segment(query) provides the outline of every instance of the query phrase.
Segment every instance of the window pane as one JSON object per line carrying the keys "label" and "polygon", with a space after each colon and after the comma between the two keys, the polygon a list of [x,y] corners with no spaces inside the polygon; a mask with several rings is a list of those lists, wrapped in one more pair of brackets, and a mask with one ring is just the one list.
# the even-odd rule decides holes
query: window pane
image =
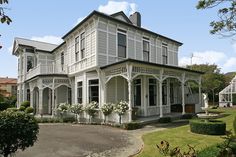
{"label": "window pane", "polygon": [[82,88],[83,90],[82,85],[82,80],[81,82],[77,82],[77,101],[78,103],[82,103]]}
{"label": "window pane", "polygon": [[118,46],[118,57],[121,57],[126,58],[126,47],[120,46]]}
{"label": "window pane", "polygon": [[89,85],[95,84],[93,85],[95,85],[99,83],[99,80],[97,79],[93,80],[89,80]]}
{"label": "window pane", "polygon": [[143,41],[143,51],[149,51],[149,42],[145,41]]}
{"label": "window pane", "polygon": [[61,64],[64,64],[64,53],[62,51],[61,56]]}
{"label": "window pane", "polygon": [[126,46],[126,35],[119,33],[118,34],[118,45]]}
{"label": "window pane", "polygon": [[143,54],[143,60],[145,61],[149,61],[149,52],[144,51]]}

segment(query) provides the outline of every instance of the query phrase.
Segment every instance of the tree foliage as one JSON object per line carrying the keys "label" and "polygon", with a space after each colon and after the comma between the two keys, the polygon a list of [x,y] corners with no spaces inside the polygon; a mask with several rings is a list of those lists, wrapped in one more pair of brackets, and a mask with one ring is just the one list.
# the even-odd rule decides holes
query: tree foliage
{"label": "tree foliage", "polygon": [[210,25],[212,28],[210,31],[211,34],[217,34],[228,37],[236,35],[236,1],[234,0],[199,0],[197,5],[196,8],[199,9],[206,9],[213,8],[218,6],[219,8],[219,9],[217,13],[219,19],[210,23]]}
{"label": "tree foliage", "polygon": [[0,19],[1,23],[7,23],[9,25],[12,21],[9,16],[8,17],[5,13],[5,9],[7,9],[1,6],[4,4],[8,4],[8,0],[0,0]]}
{"label": "tree foliage", "polygon": [[1,112],[0,113],[0,154],[6,157],[13,153],[14,153],[19,149],[24,150],[28,147],[33,146],[34,143],[37,139],[37,135],[39,131],[39,127],[34,117],[27,114],[23,112],[3,111]]}
{"label": "tree foliage", "polygon": [[224,74],[220,73],[220,70],[217,65],[213,64],[212,65],[208,64],[202,64],[198,65],[194,64],[196,65],[188,65],[187,68],[194,70],[201,71],[205,73],[202,77],[202,92],[208,93],[208,94],[210,101],[212,101],[214,92],[215,93],[218,93],[226,86]]}

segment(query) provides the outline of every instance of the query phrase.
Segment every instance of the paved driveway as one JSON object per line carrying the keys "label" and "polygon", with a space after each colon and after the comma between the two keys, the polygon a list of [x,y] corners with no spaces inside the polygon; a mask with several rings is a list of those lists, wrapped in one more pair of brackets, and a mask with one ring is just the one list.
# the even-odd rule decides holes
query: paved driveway
{"label": "paved driveway", "polygon": [[119,129],[110,127],[95,125],[83,125],[61,124],[44,124],[40,126],[40,132],[37,141],[34,146],[27,149],[25,151],[16,153],[16,157],[100,157],[107,156],[105,157],[114,156],[127,156],[133,153],[138,150],[137,142],[131,134],[124,130]]}

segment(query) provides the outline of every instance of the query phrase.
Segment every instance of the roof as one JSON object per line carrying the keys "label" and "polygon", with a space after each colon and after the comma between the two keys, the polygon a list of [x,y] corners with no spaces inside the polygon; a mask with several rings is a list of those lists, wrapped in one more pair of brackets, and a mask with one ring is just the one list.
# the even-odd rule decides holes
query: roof
{"label": "roof", "polygon": [[[14,47],[16,43],[17,44],[23,46],[30,46],[36,48],[37,50],[46,51],[50,52],[55,49],[58,45],[44,42],[38,41],[27,39],[16,37],[15,40]],[[13,47],[13,51],[14,53],[14,49]]]}
{"label": "roof", "polygon": [[17,79],[15,78],[1,77],[0,78],[0,84],[17,84]]}
{"label": "roof", "polygon": [[[109,15],[105,14],[97,11],[95,10],[92,12],[78,24],[63,36],[62,39],[64,39],[70,34],[84,23],[91,17],[94,15],[101,16],[107,19],[118,22],[123,24],[134,28],[135,29],[143,31],[154,35],[157,36],[161,37],[176,43],[180,45],[180,47],[183,43],[180,42],[170,38],[164,36],[151,31],[143,28],[141,27],[136,26],[131,23],[128,23],[114,17],[111,16],[115,14]],[[117,14],[121,14],[119,11]]]}
{"label": "roof", "polygon": [[127,62],[139,63],[140,65],[140,63],[149,65],[162,67],[166,68],[173,69],[181,70],[191,72],[202,74],[204,74],[204,72],[197,71],[189,69],[176,66],[172,66],[168,65],[160,64],[150,62],[138,60],[127,58],[129,59],[127,59],[121,61],[110,64],[100,67],[102,69],[104,69],[112,66],[115,65]]}

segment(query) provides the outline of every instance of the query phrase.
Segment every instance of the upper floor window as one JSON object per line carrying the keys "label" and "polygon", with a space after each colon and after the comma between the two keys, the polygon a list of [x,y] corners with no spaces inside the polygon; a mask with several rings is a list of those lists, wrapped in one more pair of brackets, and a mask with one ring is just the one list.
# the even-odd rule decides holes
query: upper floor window
{"label": "upper floor window", "polygon": [[162,44],[162,63],[164,64],[168,64],[168,57],[167,44]]}
{"label": "upper floor window", "polygon": [[61,64],[64,65],[64,52],[62,52],[61,55]]}
{"label": "upper floor window", "polygon": [[78,61],[79,59],[79,36],[75,38],[75,61]]}
{"label": "upper floor window", "polygon": [[81,35],[81,58],[82,60],[85,56],[85,35],[84,31]]}
{"label": "upper floor window", "polygon": [[143,60],[145,61],[149,61],[149,53],[150,49],[149,46],[149,42],[145,40],[143,40]]}
{"label": "upper floor window", "polygon": [[118,57],[126,58],[126,35],[122,33],[118,33]]}
{"label": "upper floor window", "polygon": [[27,72],[31,69],[33,68],[33,56],[27,56]]}

